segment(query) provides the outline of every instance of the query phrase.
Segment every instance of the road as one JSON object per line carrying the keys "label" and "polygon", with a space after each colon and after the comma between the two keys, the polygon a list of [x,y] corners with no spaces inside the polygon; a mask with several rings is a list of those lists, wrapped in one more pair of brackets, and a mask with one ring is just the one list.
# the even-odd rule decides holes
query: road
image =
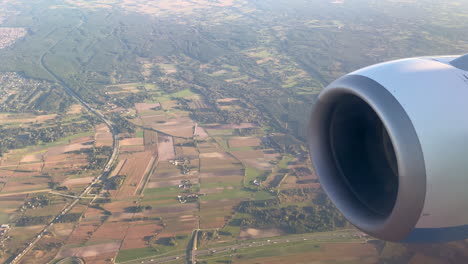
{"label": "road", "polygon": [[81,197],[73,195],[69,195],[57,192],[50,191],[49,193],[52,194],[61,196],[69,198],[78,199],[95,199],[96,195],[87,197]]}
{"label": "road", "polygon": [[[44,56],[57,45],[61,41],[59,41],[42,54],[40,61],[42,66],[50,75],[54,77],[59,84],[63,87],[67,94],[74,98],[91,113],[95,115],[100,119],[108,126],[113,138],[113,150],[112,154],[100,175],[96,176],[90,184],[77,196],[73,198],[74,200],[69,204],[47,225],[43,229],[16,257],[9,262],[11,264],[16,264],[28,253],[41,238],[60,218],[62,216],[68,212],[83,198],[88,194],[94,184],[101,180],[101,178],[110,173],[111,169],[119,154],[119,146],[115,129],[112,123],[100,112],[92,107],[78,94],[71,88],[57,75],[44,63]],[[82,22],[76,27],[77,28],[81,27]]]}
{"label": "road", "polygon": [[11,196],[24,194],[39,193],[45,192],[49,192],[52,190],[50,189],[39,189],[41,190],[26,191],[16,192],[12,192],[2,193],[1,192],[0,197],[7,196]]}
{"label": "road", "polygon": [[[271,238],[270,239],[266,238],[258,240],[250,240],[243,241],[237,244],[220,246],[196,251],[196,257],[216,255],[224,253],[227,254],[233,254],[240,249],[255,248],[279,244],[285,244],[303,241],[308,241],[325,242],[332,241],[336,239],[353,239],[350,243],[362,243],[367,241],[367,239],[361,237],[360,232],[354,229],[347,230],[343,230],[331,232],[322,232],[291,236]],[[142,258],[135,260],[123,262],[119,262],[119,264],[146,264],[155,263],[159,264],[163,263],[167,263],[186,258],[186,254],[177,254],[179,255],[165,256],[155,256]]]}

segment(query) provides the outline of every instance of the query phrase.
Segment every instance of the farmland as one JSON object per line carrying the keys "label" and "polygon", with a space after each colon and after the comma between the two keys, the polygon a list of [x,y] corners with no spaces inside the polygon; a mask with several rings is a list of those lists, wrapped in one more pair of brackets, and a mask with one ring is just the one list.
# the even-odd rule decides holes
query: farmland
{"label": "farmland", "polygon": [[[57,250],[42,255],[44,260],[54,254],[57,259],[75,256],[91,262],[104,262],[116,258],[119,262],[142,256],[130,252],[142,252],[143,256],[157,256],[185,250],[189,245],[194,230],[226,230],[221,237],[209,242],[226,241],[235,241],[247,227],[231,228],[240,204],[249,201],[265,201],[277,198],[276,192],[283,190],[277,185],[277,191],[262,183],[274,172],[288,167],[291,160],[274,148],[265,146],[267,134],[262,134],[259,124],[202,124],[194,120],[185,106],[188,99],[204,100],[203,95],[194,91],[170,93],[152,86],[150,90],[130,89],[135,84],[118,84],[114,87],[126,88],[126,92],[109,94],[117,99],[141,93],[156,99],[165,98],[152,104],[137,101],[129,106],[107,104],[103,113],[112,117],[117,109],[127,123],[118,135],[120,154],[113,169],[103,182],[95,185],[91,192],[98,195],[92,202],[75,209],[81,217],[73,226],[63,224],[57,225],[46,241],[57,239]],[[80,160],[78,155],[82,156],[82,166],[100,168],[86,163],[105,156],[104,152],[112,143],[112,138],[108,129],[100,123],[91,127],[90,131],[45,145],[46,149],[35,147],[33,154],[21,156],[21,150],[11,150],[3,163],[12,165],[16,156],[22,175],[12,174],[16,183],[37,170],[50,167],[54,160],[61,165],[73,164],[78,170],[66,178],[54,178],[55,189],[64,190],[67,195],[79,191],[79,186],[85,186],[91,182],[96,172],[79,170]],[[235,136],[232,129],[257,129],[253,136]],[[16,184],[5,182],[6,194],[14,190],[16,195],[24,192]],[[42,187],[41,192],[50,192],[48,183],[38,181],[32,185],[36,189]],[[25,258],[39,254],[41,246]],[[295,167],[311,166],[297,161]],[[149,87],[142,82],[136,87]],[[59,211],[62,207],[58,204],[54,208]],[[297,188],[292,180],[290,188]],[[75,115],[82,115],[82,112],[74,111]],[[37,210],[35,217],[42,216]],[[49,119],[54,120],[58,116],[53,116]],[[74,163],[65,163],[72,159]]]}
{"label": "farmland", "polygon": [[[313,258],[318,263],[440,263],[446,257],[453,263],[466,263],[466,244],[459,243],[422,247],[400,246],[370,239],[352,228],[326,198],[308,156],[306,141],[307,116],[319,91],[338,76],[369,64],[391,59],[419,55],[464,53],[468,47],[466,15],[468,5],[459,1],[319,1],[286,0],[152,1],[133,0],[77,1],[16,1],[0,1],[0,195],[0,224],[6,224],[0,230],[0,262],[39,263],[79,260],[88,263],[138,263],[156,260],[183,263],[196,259],[199,263],[302,263]],[[39,239],[18,261],[13,259],[33,239]],[[107,165],[115,145],[118,155]],[[76,202],[65,214],[63,209]]]}
{"label": "farmland", "polygon": [[[1,187],[2,202],[1,213],[3,224],[16,222],[16,227],[12,227],[8,234],[9,238],[1,250],[4,257],[15,252],[18,247],[26,242],[47,223],[65,207],[70,200],[60,195],[74,195],[80,192],[93,180],[93,176],[99,173],[100,168],[98,164],[108,157],[99,157],[103,152],[102,147],[97,147],[93,144],[95,140],[92,125],[90,131],[71,135],[49,143],[44,143],[19,149],[13,149],[4,154],[0,161],[2,174],[1,178],[2,182]],[[39,259],[48,259],[53,258],[59,248],[59,244],[64,242],[71,227],[69,225],[68,230],[62,230],[56,235],[49,236],[37,246],[36,254]],[[54,243],[56,249],[48,252],[42,251],[47,243]],[[84,208],[76,207],[77,213]]]}

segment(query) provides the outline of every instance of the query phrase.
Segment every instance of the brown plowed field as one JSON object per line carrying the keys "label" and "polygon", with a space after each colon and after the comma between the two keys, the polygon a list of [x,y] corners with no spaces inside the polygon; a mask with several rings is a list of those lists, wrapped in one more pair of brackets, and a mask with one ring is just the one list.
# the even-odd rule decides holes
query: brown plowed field
{"label": "brown plowed field", "polygon": [[237,158],[242,160],[251,159],[264,158],[264,154],[262,150],[244,150],[242,151],[234,151],[232,152]]}
{"label": "brown plowed field", "polygon": [[207,142],[199,142],[197,145],[199,152],[205,154],[205,153],[224,152],[224,150],[215,142],[205,141]]}
{"label": "brown plowed field", "polygon": [[92,181],[94,177],[83,177],[85,178],[80,178],[68,179],[63,182],[62,183],[61,185],[69,187],[69,186],[82,185],[86,185],[92,182]]}
{"label": "brown plowed field", "polygon": [[205,139],[209,137],[209,136],[205,129],[201,127],[198,125],[197,124],[196,129],[194,133],[194,137],[195,136],[200,139]]}
{"label": "brown plowed field", "polygon": [[158,149],[159,161],[166,161],[170,160],[175,159],[175,152],[173,142],[173,137],[162,134],[158,134]]}
{"label": "brown plowed field", "polygon": [[73,231],[71,235],[67,240],[67,244],[81,244],[86,242],[91,236],[94,231],[99,227],[99,226],[98,222],[94,224],[79,224]]}
{"label": "brown plowed field", "polygon": [[145,241],[145,237],[149,237],[158,233],[163,227],[160,225],[148,222],[134,222],[128,229],[126,235],[122,244],[121,250],[127,249],[142,248],[147,247],[147,242]]}
{"label": "brown plowed field", "polygon": [[[87,246],[74,248],[63,249],[59,254],[60,258],[62,258],[74,256],[84,258],[92,258],[98,256],[102,254],[115,253],[119,250],[120,244],[120,242],[108,242],[110,243],[106,243],[100,244]],[[93,262],[88,262],[91,263]]]}
{"label": "brown plowed field", "polygon": [[112,134],[110,133],[109,129],[105,124],[101,124],[101,125],[96,126],[95,131],[96,129],[95,138],[95,143],[96,147],[107,146],[112,146],[113,142]]}
{"label": "brown plowed field", "polygon": [[248,166],[254,167],[254,168],[265,171],[266,170],[271,170],[273,167],[273,165],[269,163],[269,160],[268,160],[260,158],[258,159],[246,159],[242,161]]}
{"label": "brown plowed field", "polygon": [[89,242],[95,242],[113,240],[123,240],[125,236],[127,230],[130,224],[130,222],[106,222],[100,226],[93,234]]}
{"label": "brown plowed field", "polygon": [[0,124],[9,123],[34,123],[39,122],[37,123],[42,123],[48,120],[51,120],[56,118],[57,114],[43,115],[37,115],[39,116],[34,115],[30,115],[26,114],[25,116],[12,115],[8,114],[1,114],[0,117]]}
{"label": "brown plowed field", "polygon": [[193,159],[197,159],[199,154],[196,148],[194,147],[187,147],[183,146],[185,147],[175,147],[177,159],[178,158]]}
{"label": "brown plowed field", "polygon": [[119,174],[127,176],[123,184],[119,190],[115,193],[115,197],[120,199],[132,196],[134,196],[146,172],[149,171],[149,167],[154,159],[152,153],[147,151],[143,152],[138,152],[130,154],[122,154],[120,159],[125,159],[127,160],[121,169]]}
{"label": "brown plowed field", "polygon": [[144,130],[144,142],[145,150],[147,151],[151,151],[155,156],[158,155],[158,133],[154,131],[148,130]]}
{"label": "brown plowed field", "polygon": [[253,137],[236,137],[229,140],[229,146],[233,148],[238,147],[253,147],[258,146],[261,144],[261,140],[259,138]]}
{"label": "brown plowed field", "polygon": [[7,182],[1,192],[20,192],[28,190],[44,189],[48,189],[48,184],[49,178],[35,177],[33,176],[40,176],[41,174],[37,172],[16,172],[10,176]]}
{"label": "brown plowed field", "polygon": [[[27,150],[16,150],[12,151],[3,157],[2,165],[9,165],[13,163],[20,164],[15,167],[1,168],[0,175],[0,181],[5,181],[7,184],[0,183],[1,193],[2,198],[0,200],[5,201],[15,194],[23,194],[20,201],[11,201],[10,203],[16,205],[16,209],[19,207],[18,202],[24,203],[25,194],[30,194],[51,191],[48,184],[51,180],[65,186],[73,188],[69,191],[78,192],[82,190],[78,185],[85,185],[92,181],[92,177],[88,177],[93,171],[84,172],[81,168],[88,164],[87,155],[71,153],[79,150],[93,147],[93,137],[82,137],[70,140],[68,144],[53,146],[46,149],[42,146],[31,147]],[[37,216],[54,215],[59,213],[63,206],[62,198],[58,198],[59,202],[41,209],[28,210],[23,214],[26,216],[32,215]],[[85,242],[88,236],[88,232],[94,230],[95,227],[90,226],[87,228],[78,228],[70,237],[70,241],[78,243]],[[0,211],[2,215],[2,219],[9,216],[11,212],[9,207],[4,208],[0,204]],[[66,237],[72,230],[69,228],[65,230],[58,230],[57,235]],[[84,178],[71,179],[71,176],[83,172]],[[81,205],[76,205],[71,212],[77,212],[84,209]],[[14,241],[21,241],[20,235]],[[59,224],[56,229],[61,229]]]}
{"label": "brown plowed field", "polygon": [[83,216],[85,216],[81,219],[80,223],[98,223],[101,221],[101,217],[104,216],[103,211],[103,210],[90,207],[87,207],[86,211],[85,211]]}
{"label": "brown plowed field", "polygon": [[126,138],[121,140],[120,141],[120,145],[123,146],[142,146],[144,143],[143,138]]}
{"label": "brown plowed field", "polygon": [[133,202],[129,201],[114,201],[111,203],[107,203],[102,205],[102,207],[111,212],[112,214],[108,221],[119,221],[123,219],[128,219],[132,217],[134,213],[129,213],[125,212],[125,208],[130,207],[135,205]]}
{"label": "brown plowed field", "polygon": [[[243,150],[241,151],[233,151],[232,154],[237,158],[249,166],[251,166],[256,168],[260,170],[271,170],[274,166],[268,162],[272,161],[277,159],[275,157],[270,155],[266,156],[262,150]],[[270,156],[270,159],[266,158]]]}
{"label": "brown plowed field", "polygon": [[83,109],[82,105],[80,104],[74,104],[72,105],[71,105],[67,113],[68,115],[79,114],[80,114]]}
{"label": "brown plowed field", "polygon": [[37,162],[41,162],[43,158],[44,153],[38,153],[36,154],[32,154],[23,156],[20,162],[22,163]]}
{"label": "brown plowed field", "polygon": [[145,115],[141,117],[141,119],[143,123],[146,127],[151,127],[155,124],[158,124],[158,122],[167,122],[167,119],[165,115],[163,114],[156,114],[152,115]]}
{"label": "brown plowed field", "polygon": [[234,158],[230,155],[224,152],[214,152],[210,153],[200,153],[200,172],[207,172],[223,170],[234,170],[238,168],[242,168],[242,164],[238,160]]}
{"label": "brown plowed field", "polygon": [[161,106],[159,103],[135,103],[135,108],[139,113],[150,110],[153,108],[157,108]]}
{"label": "brown plowed field", "polygon": [[184,177],[184,176],[176,166],[171,164],[170,163],[166,161],[167,162],[159,162],[159,163],[156,169],[150,179],[151,181],[162,180],[162,179],[167,180],[173,180],[167,178],[175,178]]}
{"label": "brown plowed field", "polygon": [[220,125],[216,126],[208,127],[208,129],[224,129],[222,130],[229,129],[237,129],[252,128],[257,127],[259,126],[253,123],[242,123],[240,124],[228,124]]}
{"label": "brown plowed field", "polygon": [[141,146],[143,145],[139,146],[121,146],[120,148],[120,152],[140,152],[145,151],[145,146]]}
{"label": "brown plowed field", "polygon": [[172,120],[165,122],[167,123],[157,123],[152,122],[150,127],[154,129],[162,132],[169,135],[177,137],[188,138],[192,138],[194,130],[195,123],[191,118],[182,116],[175,119],[170,119]]}
{"label": "brown plowed field", "polygon": [[81,149],[92,148],[93,146],[93,140],[95,140],[91,137],[85,137],[83,138],[79,138],[74,140],[69,144],[56,146],[49,148],[48,149],[46,154],[45,155],[46,160],[49,157],[62,154],[73,151],[77,151]]}

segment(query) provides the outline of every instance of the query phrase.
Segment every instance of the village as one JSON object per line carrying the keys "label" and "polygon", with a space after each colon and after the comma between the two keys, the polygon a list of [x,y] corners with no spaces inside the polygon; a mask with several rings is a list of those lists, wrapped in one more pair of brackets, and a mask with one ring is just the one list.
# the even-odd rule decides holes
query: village
{"label": "village", "polygon": [[6,48],[7,47],[11,45],[20,38],[24,37],[27,33],[26,29],[22,28],[18,28],[0,27],[0,49]]}
{"label": "village", "polygon": [[10,225],[6,224],[1,224],[0,227],[0,255],[2,255],[4,250],[5,250],[5,243],[9,238],[10,240],[10,236],[8,236],[8,232],[10,229]]}

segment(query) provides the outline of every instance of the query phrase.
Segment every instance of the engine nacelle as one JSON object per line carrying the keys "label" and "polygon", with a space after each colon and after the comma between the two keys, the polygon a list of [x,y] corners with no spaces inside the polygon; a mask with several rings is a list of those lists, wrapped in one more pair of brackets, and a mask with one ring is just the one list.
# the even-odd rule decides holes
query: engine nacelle
{"label": "engine nacelle", "polygon": [[336,206],[351,223],[363,231],[379,239],[400,242],[443,242],[468,238],[468,55],[460,57],[453,56],[415,58],[399,60],[375,65],[350,73],[333,82],[321,92],[311,114],[308,136],[312,161],[323,188]]}

